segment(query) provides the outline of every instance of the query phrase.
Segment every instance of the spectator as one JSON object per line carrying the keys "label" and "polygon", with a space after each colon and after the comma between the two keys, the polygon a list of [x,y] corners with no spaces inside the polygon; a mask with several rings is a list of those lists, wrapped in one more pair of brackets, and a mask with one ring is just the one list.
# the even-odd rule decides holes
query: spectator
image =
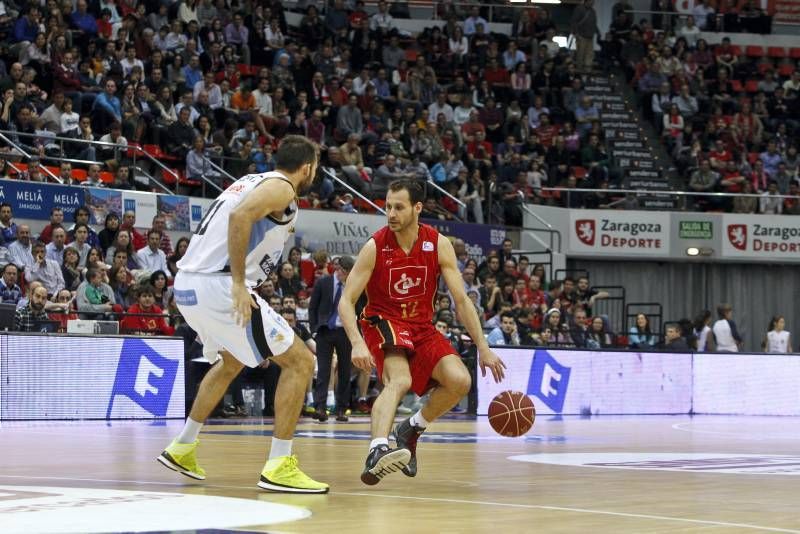
{"label": "spectator", "polygon": [[152,219],[152,229],[161,233],[161,241],[159,246],[166,256],[171,256],[173,252],[172,247],[171,239],[167,232],[165,215],[159,214]]}
{"label": "spectator", "polygon": [[136,303],[130,306],[120,323],[120,328],[125,334],[146,335],[160,335],[169,336],[174,335],[175,329],[167,324],[161,307],[155,304],[154,288],[146,284],[139,286],[136,290]]}
{"label": "spectator", "polygon": [[31,289],[30,298],[28,302],[24,307],[17,309],[14,319],[14,330],[22,332],[32,332],[37,330],[37,326],[43,321],[48,321],[48,316],[45,310],[45,305],[48,299],[47,290],[42,286],[36,286]]}
{"label": "spectator", "polygon": [[58,331],[61,333],[67,333],[68,321],[79,319],[78,315],[72,311],[72,304],[74,300],[72,292],[66,289],[61,289],[55,297],[55,304],[61,306],[61,309],[49,308],[48,319],[59,323]]}
{"label": "spectator", "polygon": [[131,235],[129,230],[120,228],[117,233],[114,244],[108,248],[105,259],[106,264],[116,264],[119,253],[125,252],[126,267],[131,271],[139,270],[143,268],[138,255],[131,242]]}
{"label": "spectator", "polygon": [[2,238],[2,244],[7,246],[15,240],[17,239],[17,225],[12,219],[12,208],[10,204],[4,202],[0,204],[0,238]]}
{"label": "spectator", "polygon": [[165,253],[160,248],[162,234],[158,230],[150,229],[147,234],[147,246],[137,251],[137,256],[142,268],[147,271],[154,272],[161,271],[165,273],[168,272],[168,268]]}
{"label": "spectator", "polygon": [[17,239],[7,246],[10,259],[10,261],[17,265],[19,269],[24,271],[27,268],[31,267],[33,263],[31,235],[30,227],[24,224],[20,224],[17,230]]}
{"label": "spectator", "polygon": [[0,278],[0,299],[3,304],[17,304],[22,295],[22,291],[19,285],[17,284],[19,271],[17,267],[14,263],[9,263],[2,268],[2,278]]}
{"label": "spectator", "polygon": [[109,274],[110,284],[114,292],[115,300],[123,309],[127,309],[135,302],[135,298],[133,288],[133,277],[124,265],[115,264],[111,269]]}
{"label": "spectator", "polygon": [[772,318],[770,322],[769,328],[762,343],[762,350],[769,353],[789,353],[793,352],[791,343],[790,332],[785,330],[785,320],[783,316],[777,315]]}
{"label": "spectator", "polygon": [[32,254],[34,259],[34,263],[30,268],[25,270],[25,279],[28,283],[36,281],[41,282],[45,288],[48,295],[55,295],[57,291],[64,288],[65,284],[59,263],[45,257],[45,244],[38,242],[32,246]]}
{"label": "spectator", "polygon": [[711,333],[711,326],[712,315],[709,310],[704,310],[695,318],[694,325],[694,335],[697,340],[697,352],[713,352],[715,347],[714,342],[714,337]]}
{"label": "spectator", "polygon": [[46,258],[52,260],[61,265],[63,257],[67,235],[66,231],[60,226],[52,230],[52,241],[46,245]]}
{"label": "spectator", "polygon": [[779,197],[778,185],[775,180],[770,180],[768,183],[767,191],[763,192],[759,201],[759,212],[763,214],[781,214],[783,210],[783,199]]}
{"label": "spectator", "polygon": [[79,254],[79,265],[82,269],[87,266],[87,261],[89,253],[92,248],[87,242],[89,233],[89,229],[88,225],[81,223],[75,225],[74,234],[75,239],[70,243],[70,247],[74,248]]}
{"label": "spectator", "polygon": [[537,343],[546,346],[565,347],[573,344],[572,337],[567,333],[566,325],[561,323],[561,312],[556,308],[551,308],[545,315],[543,325],[538,336],[535,336]]}
{"label": "spectator", "polygon": [[173,292],[172,288],[167,286],[167,273],[161,270],[159,270],[152,273],[150,276],[149,282],[153,289],[155,302],[160,307],[165,308],[167,307]]}
{"label": "spectator", "polygon": [[[51,240],[52,232],[56,227],[62,227],[64,215],[62,208],[55,207],[51,208],[49,224],[43,228],[39,236],[38,240],[46,244],[49,244]],[[69,167],[71,178],[71,164],[66,163]],[[62,163],[62,178],[63,176],[63,171],[65,163]],[[73,185],[70,183],[65,181],[69,185]]]}
{"label": "spectator", "polygon": [[113,289],[107,284],[103,282],[103,273],[97,269],[89,269],[86,274],[86,279],[79,286],[76,292],[77,312],[85,319],[94,319],[101,318],[113,311],[122,311],[121,306],[116,305]]}
{"label": "spectator", "polygon": [[125,230],[129,232],[129,236],[134,249],[138,250],[147,245],[147,238],[140,233],[135,229],[136,219],[136,215],[134,211],[124,211],[122,223],[120,226],[120,230]]}
{"label": "spectator", "polygon": [[74,234],[76,225],[81,224],[87,225],[89,234],[87,242],[90,246],[100,248],[99,238],[96,232],[89,226],[90,214],[89,210],[86,207],[82,206],[75,211],[74,219],[74,223],[71,228],[67,232],[67,243],[70,243],[76,239]]}
{"label": "spectator", "polygon": [[76,291],[78,287],[84,279],[83,275],[84,271],[79,264],[80,256],[78,251],[70,245],[64,249],[61,270],[65,289],[72,291]]}
{"label": "spectator", "polygon": [[491,345],[501,346],[505,345],[510,346],[516,346],[520,345],[520,338],[517,329],[517,324],[512,312],[505,312],[501,314],[501,322],[500,326],[494,328],[487,337],[487,342]]}
{"label": "spectator", "polygon": [[103,252],[105,254],[115,241],[117,233],[119,229],[119,217],[116,213],[110,212],[106,216],[103,230],[99,231],[98,238],[100,248]]}
{"label": "spectator", "polygon": [[642,350],[652,350],[658,343],[658,338],[652,333],[649,318],[645,313],[638,313],[635,318],[635,324],[630,329],[628,339],[628,347]]}
{"label": "spectator", "polygon": [[169,270],[173,278],[177,274],[178,270],[179,270],[177,264],[185,253],[188,247],[189,243],[189,239],[185,237],[181,237],[177,242],[175,248],[175,252],[169,257],[167,262]]}
{"label": "spectator", "polygon": [[664,351],[680,353],[689,353],[691,350],[685,339],[681,335],[680,325],[675,324],[670,324],[666,326],[665,337],[665,342],[661,347]]}
{"label": "spectator", "polygon": [[719,319],[714,324],[711,328],[715,343],[718,352],[738,352],[742,344],[742,339],[732,318],[732,313],[733,307],[729,304],[720,304],[717,309]]}
{"label": "spectator", "polygon": [[592,319],[590,328],[587,336],[586,347],[594,349],[604,349],[612,347],[613,343],[611,334],[607,332],[603,318],[596,316]]}

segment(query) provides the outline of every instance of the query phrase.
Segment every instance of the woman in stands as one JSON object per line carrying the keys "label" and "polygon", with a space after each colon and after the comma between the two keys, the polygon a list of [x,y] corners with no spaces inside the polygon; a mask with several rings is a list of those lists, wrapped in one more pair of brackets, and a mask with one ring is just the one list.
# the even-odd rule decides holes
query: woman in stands
{"label": "woman in stands", "polygon": [[139,262],[138,257],[131,241],[131,233],[127,230],[120,229],[118,232],[114,243],[107,251],[105,260],[107,264],[113,264],[116,250],[126,251],[127,255],[127,268],[132,271],[141,269],[142,267]]}
{"label": "woman in stands", "polygon": [[108,213],[105,219],[104,229],[99,232],[98,236],[101,248],[104,254],[112,246],[116,238],[117,233],[119,229],[119,216],[115,213]]}
{"label": "woman in stands", "polygon": [[86,270],[91,269],[98,269],[102,274],[103,283],[108,284],[109,282],[108,272],[111,267],[111,265],[104,262],[101,251],[97,247],[92,247],[89,252],[86,263]]}
{"label": "woman in stands", "polygon": [[697,339],[697,352],[712,352],[715,350],[714,345],[714,337],[711,333],[712,313],[708,310],[704,310],[694,319],[694,334]]}
{"label": "woman in stands", "polygon": [[70,291],[76,291],[78,287],[83,280],[83,271],[79,265],[79,253],[74,247],[68,246],[64,248],[61,269],[65,284],[65,288]]}
{"label": "woman in stands", "polygon": [[110,280],[110,285],[114,291],[115,301],[125,309],[132,305],[135,300],[132,289],[133,279],[128,270],[124,267],[114,266],[111,271],[109,276]]}
{"label": "woman in stands", "polygon": [[153,295],[155,299],[155,304],[162,308],[162,309],[166,307],[172,294],[172,288],[167,287],[167,277],[164,271],[159,270],[152,273],[150,277],[150,284],[153,289]]}
{"label": "woman in stands", "polygon": [[607,332],[603,318],[595,316],[592,320],[587,339],[587,348],[603,349],[613,347],[612,336]]}
{"label": "woman in stands", "polygon": [[771,319],[769,328],[762,345],[762,349],[769,353],[791,353],[792,351],[790,332],[784,330],[785,326],[785,320],[783,316],[778,315]]}
{"label": "woman in stands", "polygon": [[648,316],[642,313],[638,313],[635,320],[635,325],[630,328],[628,340],[628,347],[643,350],[649,350],[654,348],[658,343],[657,337],[652,333]]}
{"label": "woman in stands", "polygon": [[573,341],[567,329],[567,325],[561,321],[562,313],[556,308],[551,308],[545,315],[542,328],[538,336],[538,341],[541,345],[548,346],[563,347],[572,345]]}
{"label": "woman in stands", "polygon": [[176,244],[174,253],[169,257],[167,261],[168,267],[173,277],[177,274],[178,270],[177,263],[183,256],[189,244],[189,239],[185,237],[181,237]]}

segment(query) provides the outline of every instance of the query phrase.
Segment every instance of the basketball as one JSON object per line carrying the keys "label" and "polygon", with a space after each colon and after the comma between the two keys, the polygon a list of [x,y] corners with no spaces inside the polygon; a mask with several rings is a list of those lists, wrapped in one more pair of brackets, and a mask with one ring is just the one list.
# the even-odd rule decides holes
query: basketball
{"label": "basketball", "polygon": [[492,399],[488,409],[488,415],[491,426],[498,434],[508,437],[518,437],[528,432],[535,422],[535,408],[530,398],[520,391],[503,391]]}

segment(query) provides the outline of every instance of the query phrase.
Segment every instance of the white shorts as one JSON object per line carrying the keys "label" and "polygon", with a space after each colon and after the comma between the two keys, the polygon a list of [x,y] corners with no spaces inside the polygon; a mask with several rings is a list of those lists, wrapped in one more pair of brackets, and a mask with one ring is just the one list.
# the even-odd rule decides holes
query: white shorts
{"label": "white shorts", "polygon": [[237,325],[233,316],[233,305],[231,296],[232,280],[231,275],[221,274],[204,274],[179,271],[175,279],[174,288],[175,300],[179,310],[190,327],[196,331],[204,347],[203,352],[206,359],[213,363],[218,357],[218,352],[224,349],[233,354],[236,359],[250,367],[255,367],[265,359],[282,354],[290,348],[294,340],[294,331],[284,319],[278,314],[254,290],[250,291],[260,308],[252,310],[251,322],[245,327]]}

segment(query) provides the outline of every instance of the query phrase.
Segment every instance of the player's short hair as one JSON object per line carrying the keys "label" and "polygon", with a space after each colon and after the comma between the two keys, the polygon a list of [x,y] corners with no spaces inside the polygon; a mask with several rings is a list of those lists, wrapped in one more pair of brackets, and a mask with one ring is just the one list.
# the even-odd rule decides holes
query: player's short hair
{"label": "player's short hair", "polygon": [[390,183],[389,187],[389,191],[396,192],[403,190],[407,191],[412,204],[422,203],[425,198],[424,192],[422,187],[418,181],[410,179],[399,179],[401,180],[396,180]]}
{"label": "player's short hair", "polygon": [[296,135],[288,135],[283,140],[274,156],[278,167],[289,172],[294,172],[300,169],[304,165],[318,161],[319,155],[319,150],[317,145],[312,141],[304,136]]}

